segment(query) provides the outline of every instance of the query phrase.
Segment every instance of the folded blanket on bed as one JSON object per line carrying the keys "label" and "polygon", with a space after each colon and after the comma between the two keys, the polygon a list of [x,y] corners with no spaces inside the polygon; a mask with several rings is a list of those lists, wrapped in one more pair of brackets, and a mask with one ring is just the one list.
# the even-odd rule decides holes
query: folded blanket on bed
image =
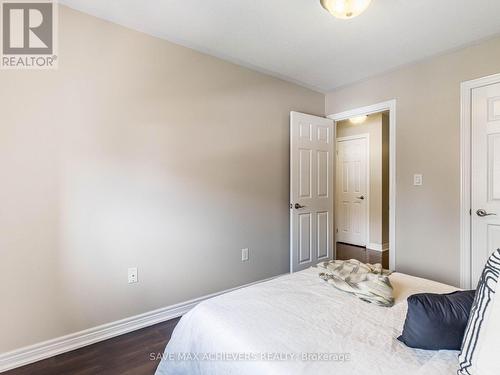
{"label": "folded blanket on bed", "polygon": [[347,261],[337,260],[319,263],[317,266],[321,271],[319,274],[320,278],[331,284],[338,289],[345,292],[353,294],[364,301],[382,306],[389,307],[394,304],[393,289],[388,277],[392,271],[383,270],[381,264],[366,264],[352,259]]}

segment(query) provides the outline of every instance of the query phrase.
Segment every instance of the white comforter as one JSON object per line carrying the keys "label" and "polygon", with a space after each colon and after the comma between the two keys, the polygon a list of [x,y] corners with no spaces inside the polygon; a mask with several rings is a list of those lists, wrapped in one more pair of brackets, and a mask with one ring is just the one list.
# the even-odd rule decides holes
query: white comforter
{"label": "white comforter", "polygon": [[[269,374],[278,375],[307,374],[364,375],[416,374],[421,375],[451,375],[456,373],[458,351],[427,351],[408,348],[396,339],[401,332],[407,309],[406,298],[411,294],[423,292],[448,293],[457,288],[395,272],[390,278],[394,289],[395,304],[392,308],[381,307],[364,302],[351,295],[339,291],[319,278],[317,269],[309,269],[225,294],[201,303],[182,318],[175,329],[157,371],[156,375],[211,375],[238,374],[259,375]],[[331,353],[328,361],[301,360],[303,353]],[[213,360],[215,355],[225,356],[225,360]],[[339,360],[347,352],[348,360]],[[239,360],[231,360],[231,355],[238,356]]]}

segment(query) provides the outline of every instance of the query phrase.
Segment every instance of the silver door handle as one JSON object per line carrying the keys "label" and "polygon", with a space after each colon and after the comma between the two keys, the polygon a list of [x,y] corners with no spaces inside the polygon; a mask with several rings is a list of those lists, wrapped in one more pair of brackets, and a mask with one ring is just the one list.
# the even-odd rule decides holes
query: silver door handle
{"label": "silver door handle", "polygon": [[298,209],[305,208],[305,206],[301,205],[298,203],[297,202],[294,206],[295,209]]}
{"label": "silver door handle", "polygon": [[496,213],[487,213],[486,210],[482,209],[478,209],[476,212],[477,216],[482,217],[496,215]]}
{"label": "silver door handle", "polygon": [[358,197],[357,198],[357,199],[364,200],[365,198],[363,195]]}

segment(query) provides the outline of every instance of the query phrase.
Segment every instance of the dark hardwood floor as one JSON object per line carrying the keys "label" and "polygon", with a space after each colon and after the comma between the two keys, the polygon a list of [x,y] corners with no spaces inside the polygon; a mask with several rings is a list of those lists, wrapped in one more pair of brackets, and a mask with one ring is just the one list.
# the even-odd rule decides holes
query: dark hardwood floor
{"label": "dark hardwood floor", "polygon": [[337,253],[337,259],[344,260],[355,259],[365,263],[381,263],[383,268],[388,269],[389,267],[389,251],[382,252],[366,249],[368,248],[338,242],[336,247]]}
{"label": "dark hardwood floor", "polygon": [[163,352],[171,336],[173,330],[180,318],[172,320],[123,335],[41,361],[3,373],[3,375],[132,375],[153,375],[159,363],[159,354]]}

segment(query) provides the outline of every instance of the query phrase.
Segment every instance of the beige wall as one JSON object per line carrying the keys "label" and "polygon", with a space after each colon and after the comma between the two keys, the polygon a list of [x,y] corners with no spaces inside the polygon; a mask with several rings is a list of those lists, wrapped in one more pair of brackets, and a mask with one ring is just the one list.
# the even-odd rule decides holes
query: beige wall
{"label": "beige wall", "polygon": [[363,134],[369,134],[369,155],[370,163],[369,167],[370,171],[369,204],[369,244],[383,245],[388,242],[388,233],[384,233],[384,230],[388,231],[388,215],[386,215],[388,200],[388,167],[389,125],[386,118],[385,124],[382,113],[370,115],[364,123],[360,124],[353,124],[348,120],[337,122],[337,138]]}
{"label": "beige wall", "polygon": [[[320,115],[324,115],[324,95],[77,12],[61,6],[59,70],[55,71],[0,71],[0,180],[0,274],[0,352],[6,351],[282,273],[289,270],[289,110],[295,110]],[[131,266],[138,266],[140,283],[127,285],[127,268]],[[242,264],[240,248],[250,248],[250,260]]]}
{"label": "beige wall", "polygon": [[[397,99],[396,160],[397,165],[396,258],[396,267],[398,271],[438,280],[458,286],[460,274],[459,223],[460,175],[460,82],[500,72],[500,38],[495,38],[467,48],[444,55],[362,82],[329,93],[326,97],[326,113],[331,114],[392,99]],[[412,175],[421,172],[424,176],[424,186],[414,188]]]}

